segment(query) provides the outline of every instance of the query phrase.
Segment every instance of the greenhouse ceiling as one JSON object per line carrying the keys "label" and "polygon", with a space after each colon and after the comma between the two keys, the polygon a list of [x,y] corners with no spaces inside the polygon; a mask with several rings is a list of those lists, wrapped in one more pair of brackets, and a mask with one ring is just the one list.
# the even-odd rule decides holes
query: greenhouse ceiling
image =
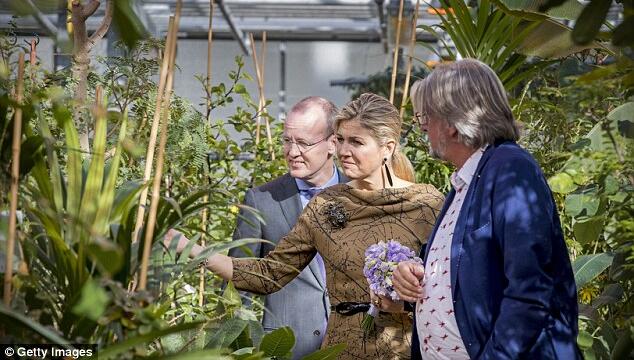
{"label": "greenhouse ceiling", "polygon": [[[382,27],[387,28],[390,19],[394,19],[398,11],[398,0],[309,0],[305,1],[287,0],[215,0],[213,23],[214,35],[219,38],[239,38],[246,39],[245,33],[266,31],[269,38],[289,40],[344,40],[377,41],[385,40],[387,33]],[[55,4],[57,0],[0,0],[0,27],[7,28],[17,2],[21,8],[30,7],[38,10],[39,14],[22,16],[15,20],[20,33],[28,33],[49,34],[59,27],[64,29],[66,16],[65,9],[57,10],[51,3]],[[158,36],[166,33],[169,16],[175,12],[176,0],[132,0],[135,11],[151,34]],[[179,36],[190,38],[206,38],[209,21],[210,5],[208,0],[183,0],[182,17]],[[421,2],[419,13],[419,23],[430,25],[439,21],[427,11],[428,6]],[[88,24],[89,29],[96,28],[105,8],[105,1],[103,1],[96,15],[90,18]],[[405,0],[405,12],[413,12],[415,1]]]}

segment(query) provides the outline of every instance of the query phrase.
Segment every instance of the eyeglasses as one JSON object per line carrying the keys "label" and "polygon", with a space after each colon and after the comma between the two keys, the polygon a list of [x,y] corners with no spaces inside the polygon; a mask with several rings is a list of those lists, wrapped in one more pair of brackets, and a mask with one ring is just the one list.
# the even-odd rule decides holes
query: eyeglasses
{"label": "eyeglasses", "polygon": [[426,126],[429,122],[429,118],[425,113],[419,112],[415,112],[414,116],[419,126]]}
{"label": "eyeglasses", "polygon": [[296,141],[290,138],[284,137],[283,140],[283,145],[286,150],[291,149],[291,147],[294,143],[296,145],[300,153],[304,153],[310,150],[318,144],[326,140],[331,136],[334,134],[331,134],[333,133],[329,134],[325,137],[319,140],[312,143],[308,143],[308,142],[302,140],[298,141]]}

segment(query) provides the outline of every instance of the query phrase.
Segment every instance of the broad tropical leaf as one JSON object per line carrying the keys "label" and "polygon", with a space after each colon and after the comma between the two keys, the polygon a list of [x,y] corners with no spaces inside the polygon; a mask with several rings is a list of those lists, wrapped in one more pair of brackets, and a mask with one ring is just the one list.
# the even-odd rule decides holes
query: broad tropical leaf
{"label": "broad tropical leaf", "polygon": [[289,327],[282,327],[263,336],[260,346],[260,350],[264,352],[266,356],[273,357],[285,357],[291,350],[295,343],[295,337],[292,331]]}
{"label": "broad tropical leaf", "polygon": [[583,255],[578,257],[572,264],[575,280],[577,288],[581,288],[599,275],[612,264],[613,255],[606,253],[599,253],[601,254]]}
{"label": "broad tropical leaf", "polygon": [[337,359],[339,354],[347,348],[347,344],[339,344],[323,349],[319,350],[308,355],[301,360],[333,360]]}

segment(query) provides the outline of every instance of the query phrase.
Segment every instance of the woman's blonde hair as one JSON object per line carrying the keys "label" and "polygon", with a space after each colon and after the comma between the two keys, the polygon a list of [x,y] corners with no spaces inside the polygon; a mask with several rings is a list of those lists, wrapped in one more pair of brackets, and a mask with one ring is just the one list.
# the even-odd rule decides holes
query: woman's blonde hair
{"label": "woman's blonde hair", "polygon": [[392,154],[391,162],[394,173],[401,179],[411,182],[415,182],[415,176],[413,166],[407,157],[401,152],[399,143],[401,131],[401,119],[398,110],[385,98],[372,93],[364,93],[358,98],[350,102],[340,110],[335,119],[334,129],[337,130],[342,122],[353,120],[358,120],[363,127],[369,130],[373,137],[380,145],[384,145],[388,140],[395,140],[395,148]]}
{"label": "woman's blonde hair", "polygon": [[438,65],[428,77],[413,84],[411,91],[411,96],[414,108],[425,116],[440,120],[456,128],[459,138],[463,144],[474,148],[478,148],[495,142],[499,140],[518,140],[520,133],[509,104],[504,87],[495,72],[488,66],[480,61],[473,59],[465,59],[455,62]]}

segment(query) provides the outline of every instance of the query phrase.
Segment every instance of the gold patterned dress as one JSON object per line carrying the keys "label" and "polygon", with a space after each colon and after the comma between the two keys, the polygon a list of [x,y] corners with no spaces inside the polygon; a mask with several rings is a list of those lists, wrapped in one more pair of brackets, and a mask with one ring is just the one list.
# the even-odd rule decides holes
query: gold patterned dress
{"label": "gold patterned dress", "polygon": [[[370,299],[368,283],[363,274],[365,251],[369,246],[379,242],[394,239],[417,252],[427,240],[445,199],[440,192],[431,185],[417,184],[402,188],[390,188],[372,191],[355,189],[346,184],[339,184],[325,190],[309,202],[294,227],[264,259],[233,259],[233,283],[237,288],[259,294],[268,294],[276,291],[295,277],[313,258],[317,252],[323,257],[326,270],[326,282],[331,304],[336,305],[343,302],[357,302],[368,303]],[[375,320],[376,335],[364,340],[361,325],[363,312],[347,317],[332,310],[328,323],[327,331],[322,348],[344,342],[348,346],[338,359],[406,359],[410,358],[411,318],[405,313],[380,313]]]}

